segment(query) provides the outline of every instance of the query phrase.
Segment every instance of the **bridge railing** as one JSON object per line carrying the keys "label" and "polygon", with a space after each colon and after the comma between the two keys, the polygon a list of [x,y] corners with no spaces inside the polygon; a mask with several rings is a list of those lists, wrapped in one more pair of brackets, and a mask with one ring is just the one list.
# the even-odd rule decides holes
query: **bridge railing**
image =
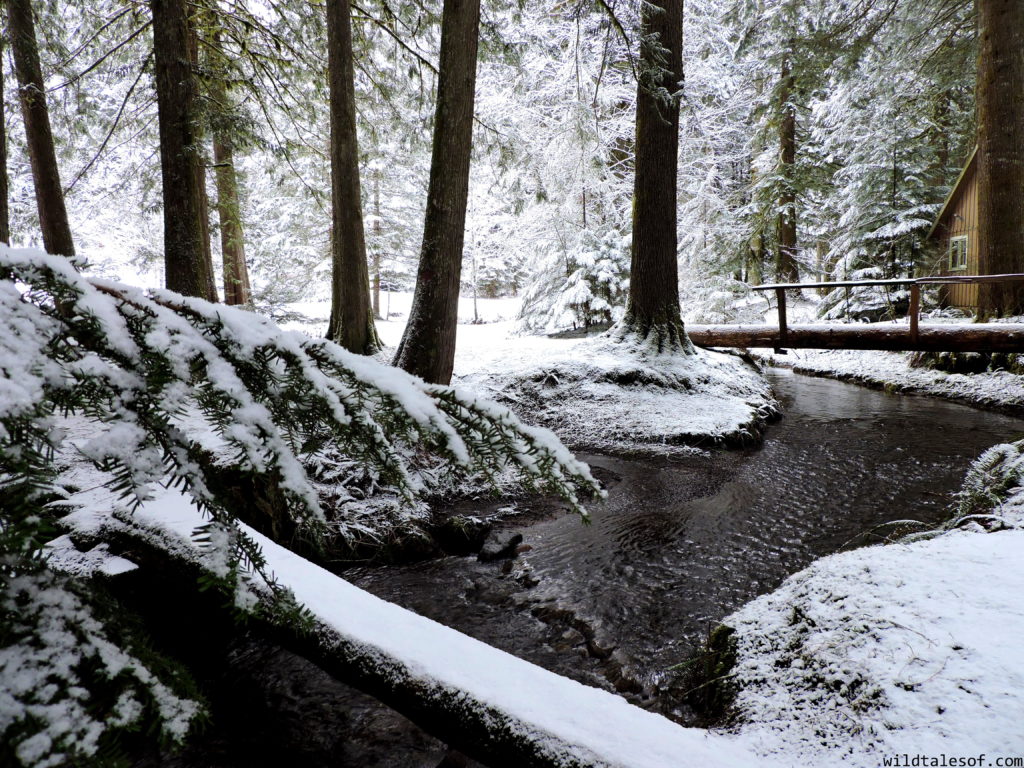
{"label": "bridge railing", "polygon": [[786,291],[807,288],[848,288],[866,286],[910,286],[909,329],[911,341],[917,343],[920,315],[920,286],[927,285],[1014,282],[1024,282],[1024,274],[1014,273],[994,275],[949,275],[888,279],[801,283],[769,284],[750,287],[755,291],[775,291],[777,299],[779,322],[779,336],[780,346],[785,346],[787,341]]}

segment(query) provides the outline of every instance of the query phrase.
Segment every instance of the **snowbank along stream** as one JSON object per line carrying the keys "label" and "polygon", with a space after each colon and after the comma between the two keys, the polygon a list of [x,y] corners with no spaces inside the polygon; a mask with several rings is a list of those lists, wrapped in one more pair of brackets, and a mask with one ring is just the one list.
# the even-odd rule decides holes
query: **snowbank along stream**
{"label": "snowbank along stream", "polygon": [[929,398],[890,395],[831,380],[810,378],[775,368],[769,375],[785,409],[782,420],[768,429],[763,447],[748,451],[720,452],[659,463],[584,455],[601,474],[610,491],[608,502],[592,507],[593,523],[587,527],[569,515],[508,529],[523,534],[526,551],[513,563],[481,563],[472,557],[452,557],[415,565],[348,571],[345,577],[377,594],[532,661],[585,682],[619,689],[640,703],[687,721],[674,696],[664,694],[679,681],[668,670],[689,655],[722,617],[821,556],[880,537],[863,535],[880,524],[904,518],[939,523],[971,460],[989,446],[1024,435],[1024,420]]}
{"label": "snowbank along stream", "polygon": [[[785,409],[782,420],[768,428],[763,448],[747,451],[725,451],[661,463],[586,456],[609,487],[609,501],[591,508],[593,524],[585,527],[573,514],[511,526],[506,535],[522,534],[525,550],[515,561],[480,562],[474,557],[450,557],[403,566],[350,569],[343,576],[372,592],[549,669],[590,684],[622,692],[633,701],[687,723],[693,715],[679,704],[682,681],[668,669],[687,658],[720,619],[820,556],[863,541],[862,534],[883,522],[910,517],[937,523],[970,462],[986,447],[1024,435],[1024,420],[930,398],[890,395],[845,383],[777,370],[769,374]],[[444,765],[445,746],[387,707],[333,680],[304,660],[264,644],[242,641],[228,657],[223,684],[227,717],[178,759],[156,763],[165,768],[239,768],[258,764],[363,765],[416,768]],[[462,510],[486,512],[482,505],[459,505]]]}

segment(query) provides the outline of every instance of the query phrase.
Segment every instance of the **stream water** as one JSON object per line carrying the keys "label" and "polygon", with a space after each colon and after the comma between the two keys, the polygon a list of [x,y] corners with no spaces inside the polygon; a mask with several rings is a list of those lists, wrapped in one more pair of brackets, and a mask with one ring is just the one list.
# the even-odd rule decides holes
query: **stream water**
{"label": "stream water", "polygon": [[[623,693],[635,702],[686,723],[692,714],[679,704],[680,680],[668,670],[694,651],[723,617],[819,557],[878,538],[864,533],[892,520],[912,518],[930,525],[941,521],[970,461],[991,445],[1024,436],[1024,420],[930,398],[886,394],[845,383],[774,370],[769,375],[783,406],[783,419],[769,427],[762,447],[746,451],[722,451],[659,463],[585,455],[610,491],[608,501],[592,506],[593,524],[584,527],[576,516],[526,514],[506,532],[522,534],[526,550],[514,561],[479,562],[476,557],[449,557],[402,566],[350,569],[343,576],[365,589],[563,675]],[[442,761],[446,748],[396,713],[333,680],[303,660],[263,644],[244,641],[225,659],[225,713],[216,729],[178,759],[159,763],[162,768],[251,768],[262,765],[431,767],[464,763]]]}
{"label": "stream water", "polygon": [[686,658],[724,616],[823,555],[880,538],[879,525],[908,517],[930,525],[941,521],[970,461],[990,445],[1024,436],[1024,420],[931,398],[891,395],[836,381],[806,377],[776,368],[769,375],[783,406],[783,419],[769,427],[762,447],[652,463],[599,456],[584,456],[600,473],[609,488],[608,501],[591,507],[593,523],[587,527],[568,515],[515,528],[529,548],[514,564],[480,563],[471,557],[454,557],[401,567],[352,571],[345,576],[379,595],[560,673],[632,694],[637,702],[686,719],[664,693],[673,676],[666,671]]}

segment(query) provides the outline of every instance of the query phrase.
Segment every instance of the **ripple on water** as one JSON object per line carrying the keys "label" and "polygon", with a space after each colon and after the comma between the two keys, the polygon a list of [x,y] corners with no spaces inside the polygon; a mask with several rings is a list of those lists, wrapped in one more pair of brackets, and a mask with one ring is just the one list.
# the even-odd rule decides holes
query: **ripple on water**
{"label": "ripple on water", "polygon": [[[774,371],[771,378],[785,407],[783,419],[769,429],[761,449],[653,463],[598,456],[582,457],[621,476],[606,502],[592,509],[593,525],[585,526],[569,515],[521,529],[531,549],[524,557],[541,583],[524,599],[557,602],[597,629],[600,641],[614,645],[639,677],[651,683],[686,656],[722,617],[820,556],[834,552],[881,523],[910,516],[931,524],[940,520],[970,461],[990,445],[1021,436],[1023,420],[928,398],[891,395],[825,379]],[[497,577],[500,566],[478,564],[471,558],[448,558],[442,561],[356,574],[354,580],[381,595],[560,672],[572,674],[580,655],[541,652],[537,647],[550,643],[541,627],[522,618],[523,589],[480,609],[480,589],[465,586]]]}

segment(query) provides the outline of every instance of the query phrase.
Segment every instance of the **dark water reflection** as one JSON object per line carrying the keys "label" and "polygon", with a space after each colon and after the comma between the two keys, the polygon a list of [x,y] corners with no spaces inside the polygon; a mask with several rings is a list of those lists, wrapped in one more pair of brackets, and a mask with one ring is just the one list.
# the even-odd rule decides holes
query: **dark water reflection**
{"label": "dark water reflection", "polygon": [[520,528],[530,549],[516,566],[528,564],[540,585],[528,589],[501,573],[499,564],[479,564],[472,558],[450,558],[419,565],[351,572],[347,577],[378,594],[563,674],[607,685],[569,631],[561,633],[534,618],[529,609],[546,604],[568,609],[596,630],[599,645],[615,648],[632,675],[650,689],[657,688],[667,668],[683,659],[722,617],[822,555],[831,554],[883,522],[910,517],[930,524],[940,520],[970,461],[988,446],[1024,435],[1024,420],[928,398],[889,395],[848,384],[776,371],[770,376],[784,407],[784,418],[769,429],[763,448],[657,463],[593,456],[583,458],[617,477],[606,503],[592,507],[593,525],[585,526],[569,515]]}

